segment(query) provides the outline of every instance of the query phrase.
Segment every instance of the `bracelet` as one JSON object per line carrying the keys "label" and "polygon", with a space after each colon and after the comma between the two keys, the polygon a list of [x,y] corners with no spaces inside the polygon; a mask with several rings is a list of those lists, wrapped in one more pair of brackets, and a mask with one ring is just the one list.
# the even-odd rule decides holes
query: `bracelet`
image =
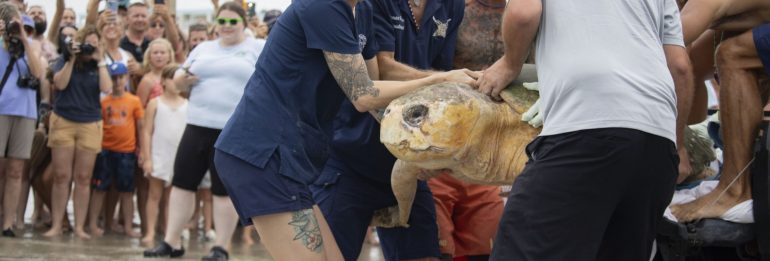
{"label": "bracelet", "polygon": [[107,66],[106,63],[102,62],[101,62],[96,65],[99,67],[106,67]]}

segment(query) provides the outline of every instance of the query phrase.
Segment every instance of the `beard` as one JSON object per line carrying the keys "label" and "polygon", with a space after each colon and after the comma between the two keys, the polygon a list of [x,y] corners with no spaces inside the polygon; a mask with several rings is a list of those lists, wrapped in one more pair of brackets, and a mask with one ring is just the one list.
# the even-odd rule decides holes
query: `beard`
{"label": "beard", "polygon": [[35,21],[34,25],[35,31],[35,35],[38,36],[43,35],[47,28],[47,21],[43,20],[45,21]]}

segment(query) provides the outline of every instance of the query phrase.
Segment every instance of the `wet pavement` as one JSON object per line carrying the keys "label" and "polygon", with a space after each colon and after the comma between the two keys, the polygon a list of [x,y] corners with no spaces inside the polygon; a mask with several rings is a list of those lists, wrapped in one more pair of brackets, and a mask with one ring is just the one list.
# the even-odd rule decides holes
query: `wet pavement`
{"label": "wet pavement", "polygon": [[[127,260],[142,260],[146,261],[170,259],[149,259],[142,256],[143,249],[153,247],[141,243],[139,239],[129,238],[121,234],[106,232],[104,236],[86,240],[79,239],[70,232],[65,232],[62,236],[54,238],[48,238],[41,236],[48,229],[42,228],[33,228],[30,224],[23,230],[15,230],[17,238],[10,238],[0,237],[0,261],[11,260],[54,260],[58,261],[81,260],[106,260],[110,261]],[[232,248],[230,252],[230,260],[252,260],[257,261],[272,260],[267,251],[258,241],[258,235],[254,235],[255,241],[254,245],[247,245],[241,242],[241,231],[240,227],[233,236]],[[190,239],[184,241],[186,252],[184,258],[175,258],[169,260],[200,260],[209,250],[212,246],[212,242],[205,242],[202,236],[193,231]],[[380,247],[375,245],[364,243],[359,261],[379,261],[384,260]],[[25,215],[25,220],[27,224],[31,223],[34,197],[30,193]],[[70,221],[74,221],[72,201],[68,201],[67,210]],[[134,224],[139,224],[139,218],[135,212]]]}
{"label": "wet pavement", "polygon": [[[142,252],[147,246],[141,244],[139,239],[128,238],[122,234],[108,233],[101,237],[88,240],[80,240],[71,233],[66,233],[62,236],[51,239],[43,237],[44,229],[34,229],[29,227],[23,231],[17,231],[17,238],[8,238],[0,237],[0,260],[138,260],[151,261],[160,259],[146,259],[142,257]],[[233,246],[230,252],[230,260],[272,260],[263,246],[258,243],[248,246],[240,242],[241,235],[238,230],[234,236]],[[208,253],[209,248],[213,245],[209,242],[205,242],[199,237],[194,235],[185,242],[186,255],[182,258],[176,258],[171,260],[198,260]],[[368,244],[364,244],[360,261],[373,261],[384,260],[380,247]]]}

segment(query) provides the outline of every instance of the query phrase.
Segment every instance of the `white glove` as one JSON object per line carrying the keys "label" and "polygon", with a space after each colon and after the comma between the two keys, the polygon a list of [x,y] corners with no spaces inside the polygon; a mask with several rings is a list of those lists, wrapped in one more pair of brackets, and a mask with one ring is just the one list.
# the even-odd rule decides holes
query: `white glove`
{"label": "white glove", "polygon": [[[540,111],[540,97],[526,112],[522,114],[521,120],[526,122],[533,127],[538,128],[543,125],[543,117]],[[529,90],[539,91],[539,86],[537,82],[531,83],[523,83],[523,87]]]}

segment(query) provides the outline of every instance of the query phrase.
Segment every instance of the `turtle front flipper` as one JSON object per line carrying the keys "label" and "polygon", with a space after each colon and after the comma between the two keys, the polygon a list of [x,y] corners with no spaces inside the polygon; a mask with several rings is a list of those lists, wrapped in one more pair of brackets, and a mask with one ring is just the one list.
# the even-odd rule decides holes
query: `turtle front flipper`
{"label": "turtle front flipper", "polygon": [[408,222],[414,200],[416,195],[418,179],[417,178],[420,169],[413,165],[407,163],[401,160],[397,160],[393,168],[391,178],[391,185],[398,204],[398,208],[399,226],[408,227]]}

